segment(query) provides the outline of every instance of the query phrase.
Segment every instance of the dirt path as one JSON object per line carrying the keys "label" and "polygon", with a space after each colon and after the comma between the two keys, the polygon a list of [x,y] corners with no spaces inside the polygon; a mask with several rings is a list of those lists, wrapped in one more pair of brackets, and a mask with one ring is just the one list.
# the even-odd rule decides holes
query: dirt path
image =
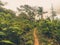
{"label": "dirt path", "polygon": [[37,33],[37,28],[35,28],[33,33],[34,37],[34,45],[39,45],[39,43]]}

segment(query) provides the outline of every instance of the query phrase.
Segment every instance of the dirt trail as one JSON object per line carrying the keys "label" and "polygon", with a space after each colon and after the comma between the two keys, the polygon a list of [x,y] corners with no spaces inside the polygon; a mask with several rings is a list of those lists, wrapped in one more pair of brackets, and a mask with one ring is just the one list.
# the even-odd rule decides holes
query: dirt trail
{"label": "dirt trail", "polygon": [[39,43],[37,33],[37,28],[35,28],[33,33],[34,39],[34,45],[39,45]]}

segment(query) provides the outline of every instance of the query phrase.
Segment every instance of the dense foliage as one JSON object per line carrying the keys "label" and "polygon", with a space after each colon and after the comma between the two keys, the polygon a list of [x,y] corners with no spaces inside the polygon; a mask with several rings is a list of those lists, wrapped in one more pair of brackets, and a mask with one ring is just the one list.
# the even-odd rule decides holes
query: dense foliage
{"label": "dense foliage", "polygon": [[[23,8],[19,9],[18,7],[18,9],[20,13],[20,15],[19,13],[17,17],[15,13],[15,12],[11,10],[3,8],[2,5],[5,5],[1,3],[3,2],[0,2],[0,45],[34,45],[34,39],[33,34],[34,28],[37,28],[38,33],[36,34],[38,34],[39,42],[43,45],[60,45],[60,20],[52,20],[52,21],[49,19],[45,19],[47,20],[42,19],[38,20],[39,21],[35,20],[34,16],[35,18],[36,14],[37,13],[42,15],[43,13],[41,12],[42,8],[38,7],[41,9],[37,10],[39,9],[35,9],[27,5],[21,6]],[[43,18],[42,16],[40,17]]]}

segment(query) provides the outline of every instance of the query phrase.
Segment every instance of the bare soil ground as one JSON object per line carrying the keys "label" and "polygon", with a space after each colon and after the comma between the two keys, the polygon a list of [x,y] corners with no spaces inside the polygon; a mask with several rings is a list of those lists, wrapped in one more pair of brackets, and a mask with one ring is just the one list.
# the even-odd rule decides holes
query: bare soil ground
{"label": "bare soil ground", "polygon": [[35,28],[33,33],[34,39],[34,45],[39,45],[39,43],[37,33],[37,28]]}

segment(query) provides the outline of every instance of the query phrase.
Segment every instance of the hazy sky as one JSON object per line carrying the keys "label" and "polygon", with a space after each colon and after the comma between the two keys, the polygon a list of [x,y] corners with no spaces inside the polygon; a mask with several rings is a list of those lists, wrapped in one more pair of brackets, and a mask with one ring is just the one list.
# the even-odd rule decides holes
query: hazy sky
{"label": "hazy sky", "polygon": [[54,11],[55,9],[57,13],[58,12],[60,11],[60,0],[0,0],[3,2],[8,2],[8,3],[5,7],[9,8],[16,11],[16,7],[20,7],[18,6],[21,5],[27,4],[31,6],[40,6],[44,7],[44,10],[50,10],[51,8],[51,3],[53,3]]}

